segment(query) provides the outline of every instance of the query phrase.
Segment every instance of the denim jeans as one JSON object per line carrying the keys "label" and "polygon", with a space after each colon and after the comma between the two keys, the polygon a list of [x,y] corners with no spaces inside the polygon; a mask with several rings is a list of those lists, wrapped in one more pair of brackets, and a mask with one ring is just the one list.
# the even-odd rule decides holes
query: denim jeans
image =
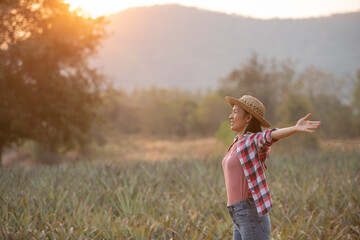
{"label": "denim jeans", "polygon": [[253,199],[245,199],[245,200],[237,202],[233,205],[227,206],[229,213],[234,223],[233,240],[270,240],[270,235],[271,229],[270,220],[268,214],[267,214],[259,218]]}

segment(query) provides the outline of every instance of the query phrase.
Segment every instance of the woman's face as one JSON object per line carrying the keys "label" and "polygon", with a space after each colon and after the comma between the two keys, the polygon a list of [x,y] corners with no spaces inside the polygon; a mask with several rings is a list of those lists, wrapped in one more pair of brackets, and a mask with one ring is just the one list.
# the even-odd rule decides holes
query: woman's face
{"label": "woman's face", "polygon": [[249,114],[246,112],[240,107],[236,105],[234,105],[232,111],[232,112],[229,117],[230,122],[230,126],[231,130],[238,132],[240,132],[245,129],[250,122],[251,120],[251,114]]}

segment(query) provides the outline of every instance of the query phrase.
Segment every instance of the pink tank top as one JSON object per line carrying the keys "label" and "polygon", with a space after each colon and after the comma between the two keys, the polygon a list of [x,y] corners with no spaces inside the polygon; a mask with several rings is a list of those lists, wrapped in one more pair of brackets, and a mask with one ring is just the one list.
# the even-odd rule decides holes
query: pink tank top
{"label": "pink tank top", "polygon": [[222,166],[224,174],[225,180],[226,189],[227,193],[228,205],[231,205],[239,201],[245,200],[248,196],[248,186],[246,178],[244,172],[237,154],[236,147],[237,141],[230,149],[224,158],[222,162]]}

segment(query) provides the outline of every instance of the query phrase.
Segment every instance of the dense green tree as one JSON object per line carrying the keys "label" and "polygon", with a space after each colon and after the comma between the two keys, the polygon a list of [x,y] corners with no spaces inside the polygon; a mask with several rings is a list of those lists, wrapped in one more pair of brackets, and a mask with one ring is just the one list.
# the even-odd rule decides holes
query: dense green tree
{"label": "dense green tree", "polygon": [[103,18],[92,19],[83,17],[78,13],[69,10],[69,5],[60,0],[6,0],[1,2],[0,15],[0,145],[0,154],[5,146],[25,140],[31,139],[41,143],[48,148],[54,151],[64,150],[81,146],[90,140],[89,136],[95,117],[95,108],[99,102],[99,89],[101,77],[96,70],[89,67],[87,63],[88,57],[95,53],[96,48],[104,36],[104,22]]}

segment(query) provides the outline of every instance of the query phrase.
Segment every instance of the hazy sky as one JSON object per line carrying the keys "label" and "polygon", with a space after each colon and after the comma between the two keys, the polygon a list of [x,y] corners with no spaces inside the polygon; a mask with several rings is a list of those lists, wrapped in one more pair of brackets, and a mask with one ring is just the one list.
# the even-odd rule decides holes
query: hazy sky
{"label": "hazy sky", "polygon": [[228,13],[233,13],[245,16],[267,19],[268,18],[302,18],[318,16],[324,16],[335,13],[352,12],[360,10],[360,0],[235,0],[178,0],[171,1],[165,0],[95,0],[65,0],[65,2],[70,3],[73,8],[82,7],[84,11],[89,13],[93,16],[97,16],[101,15],[114,13],[130,7],[139,6],[147,6],[155,4],[179,4]]}

